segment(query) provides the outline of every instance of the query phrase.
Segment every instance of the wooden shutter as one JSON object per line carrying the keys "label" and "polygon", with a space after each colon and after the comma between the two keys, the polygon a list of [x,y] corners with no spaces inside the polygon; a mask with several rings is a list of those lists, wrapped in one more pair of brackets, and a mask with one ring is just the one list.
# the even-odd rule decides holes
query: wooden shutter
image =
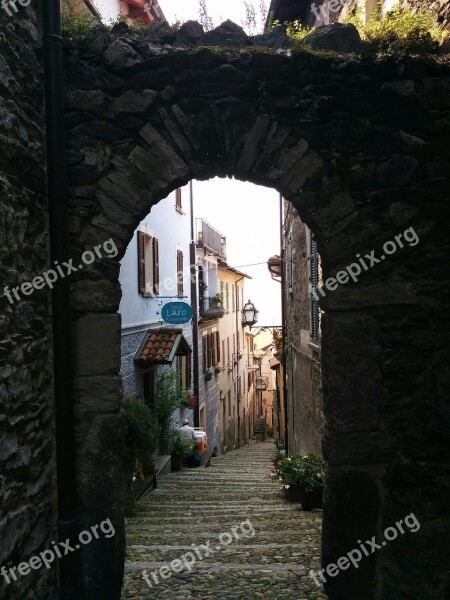
{"label": "wooden shutter", "polygon": [[191,388],[192,378],[192,358],[191,354],[187,354],[185,358],[186,358],[186,386],[189,390]]}
{"label": "wooden shutter", "polygon": [[184,292],[183,277],[184,265],[184,261],[183,252],[179,250],[177,250],[177,295],[182,296]]}
{"label": "wooden shutter", "polygon": [[140,294],[145,294],[146,292],[145,262],[145,239],[146,237],[144,233],[137,231],[138,256],[138,289]]}
{"label": "wooden shutter", "polygon": [[180,212],[182,212],[182,197],[181,190],[182,189],[178,188],[176,190],[176,209]]}
{"label": "wooden shutter", "polygon": [[207,367],[207,360],[208,356],[207,351],[207,336],[204,335],[202,338],[203,359],[203,371],[205,374]]}
{"label": "wooden shutter", "polygon": [[220,357],[221,359],[220,350],[220,335],[218,331],[216,333],[216,355],[217,363],[220,363]]}
{"label": "wooden shutter", "polygon": [[157,239],[153,238],[152,242],[153,250],[153,292],[155,295],[159,295],[159,243]]}
{"label": "wooden shutter", "polygon": [[211,366],[214,366],[216,361],[215,358],[216,351],[215,350],[215,333],[211,332],[210,335],[210,342],[211,362]]}

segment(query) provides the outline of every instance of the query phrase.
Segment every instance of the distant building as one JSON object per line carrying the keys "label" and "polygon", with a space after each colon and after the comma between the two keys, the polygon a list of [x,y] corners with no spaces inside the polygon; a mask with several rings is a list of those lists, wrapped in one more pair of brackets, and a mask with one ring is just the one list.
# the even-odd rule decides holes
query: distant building
{"label": "distant building", "polygon": [[97,17],[107,23],[116,20],[120,14],[126,16],[129,22],[140,20],[149,25],[166,20],[162,9],[158,0],[69,0],[80,10],[87,10]]}
{"label": "distant building", "polygon": [[219,330],[222,346],[222,358],[220,378],[221,420],[221,446],[224,451],[239,447],[244,443],[248,443],[250,435],[254,431],[249,429],[249,410],[253,410],[247,403],[246,388],[249,379],[246,375],[248,362],[248,354],[241,312],[244,305],[245,291],[245,279],[251,279],[250,276],[228,265],[223,259],[218,262],[219,294],[223,299],[224,315],[219,324]]}

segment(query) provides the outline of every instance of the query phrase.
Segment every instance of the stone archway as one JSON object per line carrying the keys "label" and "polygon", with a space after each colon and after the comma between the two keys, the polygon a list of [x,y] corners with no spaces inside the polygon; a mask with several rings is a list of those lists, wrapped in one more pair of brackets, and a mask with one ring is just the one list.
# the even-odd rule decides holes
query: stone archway
{"label": "stone archway", "polygon": [[[420,583],[424,599],[445,586],[444,553],[433,555],[434,571],[422,566],[423,548],[436,547],[436,532],[450,526],[440,518],[439,492],[444,481],[449,415],[444,403],[445,372],[442,345],[445,320],[439,309],[444,247],[448,246],[439,215],[449,214],[443,200],[449,189],[447,169],[448,111],[449,68],[427,61],[368,61],[307,52],[214,48],[162,51],[129,34],[94,34],[66,59],[69,176],[74,257],[113,236],[122,256],[139,220],[172,190],[193,180],[228,176],[275,188],[294,205],[319,240],[325,280],[354,261],[356,254],[366,255],[411,226],[421,240],[365,273],[358,285],[344,286],[324,298],[323,361],[325,424],[324,452],[328,466],[323,541],[324,567],[358,546],[357,540],[381,539],[385,529],[414,511],[421,523],[421,533],[405,535],[334,578],[328,577],[327,590],[332,600],[355,598],[411,598]],[[87,526],[104,518],[105,505],[112,520],[119,525],[124,512],[120,488],[120,341],[118,263],[102,260],[79,273],[73,285],[76,392],[79,439],[80,504]],[[88,546],[83,557],[86,598],[117,597],[123,558],[124,531],[118,525],[117,534],[103,548]]]}

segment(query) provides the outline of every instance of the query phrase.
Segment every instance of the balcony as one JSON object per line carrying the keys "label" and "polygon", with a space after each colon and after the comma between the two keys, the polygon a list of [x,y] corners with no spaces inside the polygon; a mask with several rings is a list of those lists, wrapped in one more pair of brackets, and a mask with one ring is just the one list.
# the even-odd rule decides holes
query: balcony
{"label": "balcony", "polygon": [[221,298],[216,297],[212,297],[200,296],[199,301],[199,314],[200,318],[204,321],[220,318],[224,316],[225,312]]}
{"label": "balcony", "polygon": [[226,238],[218,231],[203,219],[197,219],[197,244],[204,246],[220,257],[226,259]]}
{"label": "balcony", "polygon": [[258,377],[257,376],[256,381],[255,389],[258,390],[264,391],[267,390],[268,386],[268,378],[266,377]]}

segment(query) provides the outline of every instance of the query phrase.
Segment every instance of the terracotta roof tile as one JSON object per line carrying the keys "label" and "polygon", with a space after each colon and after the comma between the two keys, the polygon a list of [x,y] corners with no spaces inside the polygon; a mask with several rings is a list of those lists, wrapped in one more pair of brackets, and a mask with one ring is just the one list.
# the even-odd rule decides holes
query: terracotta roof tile
{"label": "terracotta roof tile", "polygon": [[167,361],[179,334],[172,331],[161,331],[157,332],[149,332],[149,336],[138,358],[138,361],[157,363],[163,361]]}

